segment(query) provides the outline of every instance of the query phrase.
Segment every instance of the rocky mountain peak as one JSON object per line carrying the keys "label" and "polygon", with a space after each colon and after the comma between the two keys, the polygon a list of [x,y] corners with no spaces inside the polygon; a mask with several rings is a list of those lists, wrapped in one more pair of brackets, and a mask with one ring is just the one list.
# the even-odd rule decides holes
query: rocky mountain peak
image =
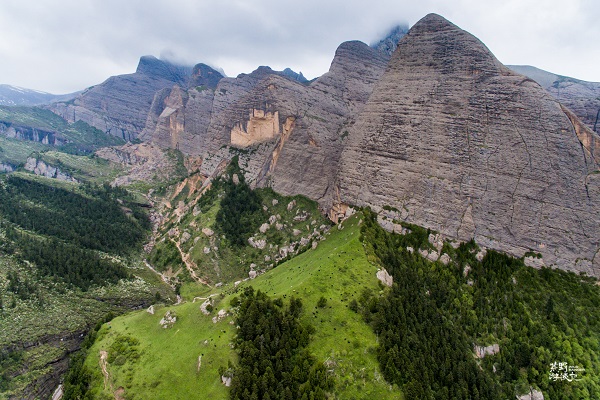
{"label": "rocky mountain peak", "polygon": [[185,85],[192,72],[192,67],[177,65],[165,60],[161,60],[151,55],[141,57],[136,70],[136,74],[143,74],[152,77],[161,78],[180,84]]}
{"label": "rocky mountain peak", "polygon": [[194,66],[191,75],[190,83],[189,87],[195,87],[197,86],[215,89],[218,83],[224,76],[220,72],[205,64],[201,63]]}
{"label": "rocky mountain peak", "polygon": [[370,46],[388,57],[390,57],[396,49],[397,45],[400,40],[408,31],[408,27],[405,25],[398,25],[393,28],[390,31],[385,37],[378,42],[370,44]]}
{"label": "rocky mountain peak", "polygon": [[339,198],[346,204],[367,205],[383,211],[385,207],[398,210],[392,218],[419,224],[460,240],[474,239],[481,245],[521,257],[528,252],[540,253],[546,265],[600,275],[600,240],[597,234],[600,224],[598,164],[594,160],[599,138],[584,127],[575,116],[562,109],[555,99],[532,80],[507,70],[478,39],[436,14],[430,14],[418,22],[401,40],[386,69],[356,122],[349,130],[348,141],[341,158]]}

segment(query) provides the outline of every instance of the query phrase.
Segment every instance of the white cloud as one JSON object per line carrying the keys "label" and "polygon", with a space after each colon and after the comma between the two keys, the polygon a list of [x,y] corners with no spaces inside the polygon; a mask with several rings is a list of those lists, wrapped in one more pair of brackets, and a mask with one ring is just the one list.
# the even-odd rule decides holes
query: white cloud
{"label": "white cloud", "polygon": [[101,82],[111,75],[133,72],[141,55],[161,55],[190,64],[201,62],[220,66],[230,75],[251,71],[260,65],[268,65],[275,69],[289,67],[312,78],[326,72],[337,47],[342,41],[358,39],[369,43],[379,38],[394,24],[404,22],[412,24],[429,12],[436,12],[480,38],[502,62],[513,64],[530,64],[561,74],[600,82],[600,73],[596,67],[600,61],[596,41],[600,37],[599,6],[594,0],[557,1],[525,0],[490,1],[460,0],[451,2],[439,0],[401,1],[396,0],[340,1],[307,0],[302,2],[266,0],[245,1],[239,0],[206,1],[188,0],[36,0],[2,0],[0,8],[0,82],[58,93],[73,91]]}

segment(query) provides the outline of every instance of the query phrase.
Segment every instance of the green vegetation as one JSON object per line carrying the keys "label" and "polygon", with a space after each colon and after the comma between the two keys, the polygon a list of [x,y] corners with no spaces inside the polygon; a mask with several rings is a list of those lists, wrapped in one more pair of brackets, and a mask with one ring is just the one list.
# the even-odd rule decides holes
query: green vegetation
{"label": "green vegetation", "polygon": [[59,150],[74,154],[89,154],[99,147],[118,145],[125,143],[122,139],[115,136],[109,135],[95,128],[80,120],[70,124],[62,118],[49,110],[37,107],[15,106],[17,107],[0,106],[0,122],[26,128],[41,129],[49,132],[53,132],[65,143]]}
{"label": "green vegetation", "polygon": [[127,191],[119,188],[112,188],[108,185],[98,188],[90,186],[86,188],[88,197],[67,190],[14,176],[10,176],[0,188],[0,214],[7,220],[23,229],[27,229],[40,234],[52,236],[83,248],[124,254],[141,245],[150,226],[147,218],[141,209],[131,209],[131,216],[127,216],[116,201],[117,198],[127,196]]}
{"label": "green vegetation", "polygon": [[[53,371],[58,360],[66,357],[77,345],[77,337],[109,312],[121,313],[132,307],[147,304],[161,285],[156,276],[148,274],[137,256],[149,229],[149,222],[144,212],[126,191],[107,186],[79,185],[22,174],[13,174],[0,180],[0,350],[0,392],[19,398],[27,396],[46,380],[45,376]],[[168,297],[166,289],[160,288],[161,293]],[[73,337],[66,342],[60,339]]]}
{"label": "green vegetation", "polygon": [[265,218],[260,199],[257,193],[251,190],[245,181],[244,176],[238,166],[238,159],[236,155],[230,164],[226,172],[230,178],[222,181],[221,186],[224,192],[224,195],[220,203],[220,208],[216,215],[215,224],[216,231],[223,234],[230,244],[234,246],[243,246],[248,245],[247,241],[251,234],[256,231],[261,223]]}
{"label": "green vegetation", "polygon": [[[192,294],[191,284],[183,285],[182,294],[188,302],[175,306],[155,306],[155,315],[140,311],[116,318],[108,325],[103,326],[85,362],[94,375],[90,390],[94,399],[113,395],[109,388],[124,388],[126,398],[198,398],[227,399],[231,392],[221,381],[221,374],[229,374],[239,365],[233,345],[237,342],[235,324],[244,289],[250,286],[276,300],[267,300],[282,315],[292,297],[302,299],[303,306],[297,322],[303,326],[313,325],[314,330],[306,349],[318,364],[325,366],[332,385],[327,391],[338,398],[371,399],[398,399],[402,396],[385,381],[379,372],[375,351],[377,339],[367,324],[347,307],[352,299],[358,299],[361,292],[383,293],[375,276],[377,268],[367,261],[359,236],[360,217],[356,216],[345,222],[342,230],[333,229],[315,250],[309,250],[250,281],[238,285],[226,284],[218,290],[199,289]],[[115,339],[121,335],[130,336],[139,340],[139,360],[120,366],[108,363],[107,369],[109,374],[108,389],[104,389],[104,380],[99,367],[100,351],[108,351]],[[177,313],[177,322],[169,329],[162,328],[159,323],[169,309]],[[198,306],[212,293],[214,311],[209,315],[204,315]],[[227,310],[227,315],[215,323],[211,319],[217,316],[219,310]],[[320,298],[326,298],[326,304],[322,309],[316,306]],[[193,304],[191,296],[202,296],[201,300]]]}
{"label": "green vegetation", "polygon": [[[213,283],[228,282],[247,277],[253,263],[255,272],[269,269],[309,247],[325,233],[331,223],[319,212],[317,203],[301,196],[288,197],[282,196],[267,188],[252,191],[248,187],[238,166],[234,161],[223,176],[211,182],[209,188],[201,189],[204,182],[196,175],[190,176],[184,186],[180,186],[170,199],[171,204],[185,207],[183,216],[177,211],[168,215],[156,238],[156,245],[147,260],[158,270],[176,272],[183,266],[181,253],[189,255],[190,263],[197,267],[196,274],[206,281]],[[184,273],[174,278],[173,284],[178,280],[189,280],[183,268]],[[180,246],[181,254],[177,248],[176,244]]]}
{"label": "green vegetation", "polygon": [[[326,399],[325,391],[330,389],[332,383],[324,365],[318,362],[306,349],[310,335],[315,330],[309,325],[303,325],[298,321],[303,307],[301,300],[294,297],[290,298],[289,307],[283,308],[283,301],[274,301],[260,291],[255,294],[252,287],[247,287],[242,294],[235,322],[240,327],[236,340],[239,359],[237,366],[232,369],[232,375],[230,399]],[[223,368],[220,375],[227,375]]]}
{"label": "green vegetation", "polygon": [[0,145],[3,150],[0,154],[0,162],[15,166],[23,165],[29,156],[34,152],[39,152],[50,149],[50,146],[37,142],[23,141],[17,139],[7,138],[1,135],[0,136]]}
{"label": "green vegetation", "polygon": [[[362,233],[369,253],[378,259],[394,278],[393,290],[385,296],[364,296],[363,300],[353,306],[370,324],[379,336],[378,359],[386,379],[402,388],[407,399],[513,398],[517,394],[528,392],[530,387],[540,388],[551,399],[584,399],[600,397],[599,363],[597,343],[600,336],[600,321],[596,309],[600,303],[600,291],[594,280],[557,270],[526,268],[520,260],[490,250],[480,262],[475,256],[479,248],[472,242],[464,243],[455,249],[446,244],[443,249],[453,260],[446,266],[439,262],[432,263],[405,249],[409,244],[416,249],[424,247],[429,232],[412,226],[408,235],[390,235],[378,226],[373,213],[367,211]],[[586,370],[577,381],[549,380],[552,362],[563,362]],[[473,354],[473,345],[499,344],[500,352],[477,361]]]}

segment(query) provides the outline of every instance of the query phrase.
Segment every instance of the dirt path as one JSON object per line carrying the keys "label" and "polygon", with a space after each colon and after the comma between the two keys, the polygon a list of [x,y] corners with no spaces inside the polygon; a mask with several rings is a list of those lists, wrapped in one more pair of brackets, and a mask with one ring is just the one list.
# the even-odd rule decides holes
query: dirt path
{"label": "dirt path", "polygon": [[211,287],[211,286],[208,282],[197,276],[195,271],[198,267],[190,258],[190,256],[182,251],[179,241],[175,241],[173,240],[188,271],[191,277],[197,282],[205,285]]}
{"label": "dirt path", "polygon": [[143,261],[148,268],[156,274],[160,276],[163,281],[173,287],[174,286],[170,284],[169,281],[168,277],[158,271],[152,267],[152,265],[148,263],[148,262],[145,258]]}
{"label": "dirt path", "polygon": [[[109,379],[109,374],[107,370],[107,359],[108,355],[107,351],[101,350],[100,353],[100,358],[99,362],[102,372],[104,376],[104,389],[108,388],[107,387],[107,384],[110,384]],[[112,386],[111,388],[111,393],[112,391]]]}

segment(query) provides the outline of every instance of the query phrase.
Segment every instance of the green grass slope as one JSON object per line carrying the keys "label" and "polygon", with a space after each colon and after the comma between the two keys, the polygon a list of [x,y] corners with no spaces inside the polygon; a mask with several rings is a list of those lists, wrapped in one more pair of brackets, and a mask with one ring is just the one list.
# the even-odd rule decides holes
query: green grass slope
{"label": "green grass slope", "polygon": [[[113,398],[116,391],[128,399],[145,399],[152,398],[185,399],[191,398],[228,399],[228,389],[220,382],[219,367],[227,367],[228,361],[235,361],[235,353],[231,346],[235,332],[230,304],[239,289],[249,284],[273,297],[281,297],[285,301],[292,296],[301,297],[304,306],[301,318],[315,327],[316,333],[312,336],[309,349],[327,368],[334,377],[334,398],[347,399],[399,398],[398,391],[394,393],[380,374],[375,353],[378,338],[360,316],[350,310],[347,304],[353,299],[358,299],[364,290],[376,293],[382,290],[375,276],[377,269],[367,258],[359,238],[359,216],[346,221],[342,230],[334,228],[318,246],[284,263],[251,281],[246,281],[234,288],[232,284],[223,286],[220,293],[213,291],[202,296],[214,295],[213,312],[205,316],[199,308],[204,299],[193,302],[189,297],[184,304],[166,307],[155,307],[154,315],[141,311],[119,317],[103,326],[94,345],[90,348],[86,364],[94,376],[92,392],[95,398]],[[175,312],[177,320],[171,328],[162,328],[159,322],[168,311]],[[220,310],[228,311],[228,315],[217,322],[212,322]],[[106,350],[106,376],[102,370],[103,362],[101,355]],[[184,295],[195,291],[187,285],[181,290]],[[316,306],[322,297],[326,300],[325,305]],[[118,354],[131,355],[119,358]]]}

